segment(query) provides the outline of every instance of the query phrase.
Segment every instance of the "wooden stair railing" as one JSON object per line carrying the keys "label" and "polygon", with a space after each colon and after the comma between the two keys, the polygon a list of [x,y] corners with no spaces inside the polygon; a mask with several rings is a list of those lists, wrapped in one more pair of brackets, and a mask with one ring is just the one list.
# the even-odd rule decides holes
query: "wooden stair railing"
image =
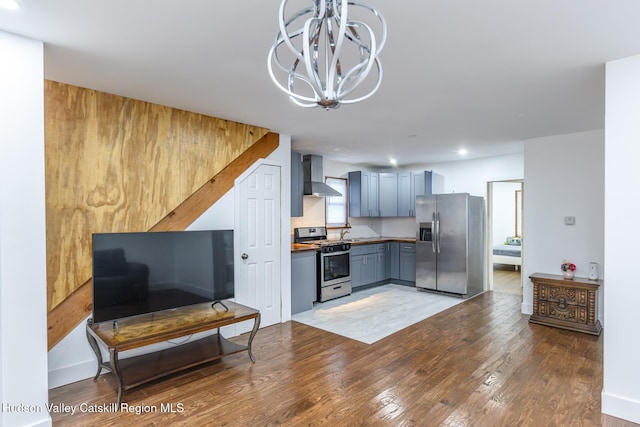
{"label": "wooden stair railing", "polygon": [[[196,219],[233,187],[235,179],[243,173],[256,161],[261,158],[265,158],[279,146],[279,135],[274,133],[268,133],[255,143],[178,206],[148,231],[177,231],[184,230]],[[85,319],[92,311],[92,280],[89,279],[61,303],[48,313],[48,350],[52,348]]]}

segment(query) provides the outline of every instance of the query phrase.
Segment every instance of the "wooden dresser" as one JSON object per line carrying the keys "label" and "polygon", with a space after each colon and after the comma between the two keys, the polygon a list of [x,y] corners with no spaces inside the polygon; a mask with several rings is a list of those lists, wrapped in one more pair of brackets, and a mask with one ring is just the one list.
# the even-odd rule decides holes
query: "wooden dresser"
{"label": "wooden dresser", "polygon": [[603,284],[603,280],[591,280],[584,278],[565,279],[559,275],[536,273],[529,276],[533,284],[533,313],[529,321],[534,323],[577,331],[595,335],[600,335],[602,328],[601,324],[597,317],[598,295],[598,289]]}

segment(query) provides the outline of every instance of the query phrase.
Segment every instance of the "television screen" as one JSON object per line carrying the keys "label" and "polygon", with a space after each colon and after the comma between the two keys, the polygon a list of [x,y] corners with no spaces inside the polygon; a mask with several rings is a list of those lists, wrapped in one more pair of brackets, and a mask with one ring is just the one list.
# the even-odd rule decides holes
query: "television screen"
{"label": "television screen", "polygon": [[132,316],[206,302],[217,301],[234,297],[234,265],[233,230],[211,230],[207,231],[105,233],[94,233],[92,241],[93,269],[93,321],[97,323]]}

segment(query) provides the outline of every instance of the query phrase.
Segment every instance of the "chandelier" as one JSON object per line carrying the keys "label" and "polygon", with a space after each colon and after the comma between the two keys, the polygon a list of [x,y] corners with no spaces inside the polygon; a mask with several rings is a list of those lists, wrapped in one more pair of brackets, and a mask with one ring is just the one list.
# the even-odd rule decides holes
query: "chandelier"
{"label": "chandelier", "polygon": [[[311,0],[311,4],[287,18],[284,13],[290,0],[282,0],[279,11],[279,31],[268,55],[268,71],[274,83],[298,105],[304,107],[320,106],[328,110],[367,99],[378,90],[382,78],[382,69],[378,56],[386,41],[386,23],[379,11],[366,3],[356,0]],[[364,17],[373,22],[364,23]],[[374,33],[380,34],[379,39]]]}

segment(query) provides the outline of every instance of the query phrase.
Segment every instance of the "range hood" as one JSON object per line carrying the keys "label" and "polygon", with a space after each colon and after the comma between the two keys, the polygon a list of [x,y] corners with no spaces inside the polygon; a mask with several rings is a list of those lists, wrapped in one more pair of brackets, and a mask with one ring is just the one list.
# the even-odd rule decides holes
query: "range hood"
{"label": "range hood", "polygon": [[342,194],[332,188],[328,185],[324,183],[323,164],[323,160],[321,156],[317,155],[303,155],[303,173],[304,177],[303,190],[303,195],[308,196],[322,197],[333,196],[342,196]]}

